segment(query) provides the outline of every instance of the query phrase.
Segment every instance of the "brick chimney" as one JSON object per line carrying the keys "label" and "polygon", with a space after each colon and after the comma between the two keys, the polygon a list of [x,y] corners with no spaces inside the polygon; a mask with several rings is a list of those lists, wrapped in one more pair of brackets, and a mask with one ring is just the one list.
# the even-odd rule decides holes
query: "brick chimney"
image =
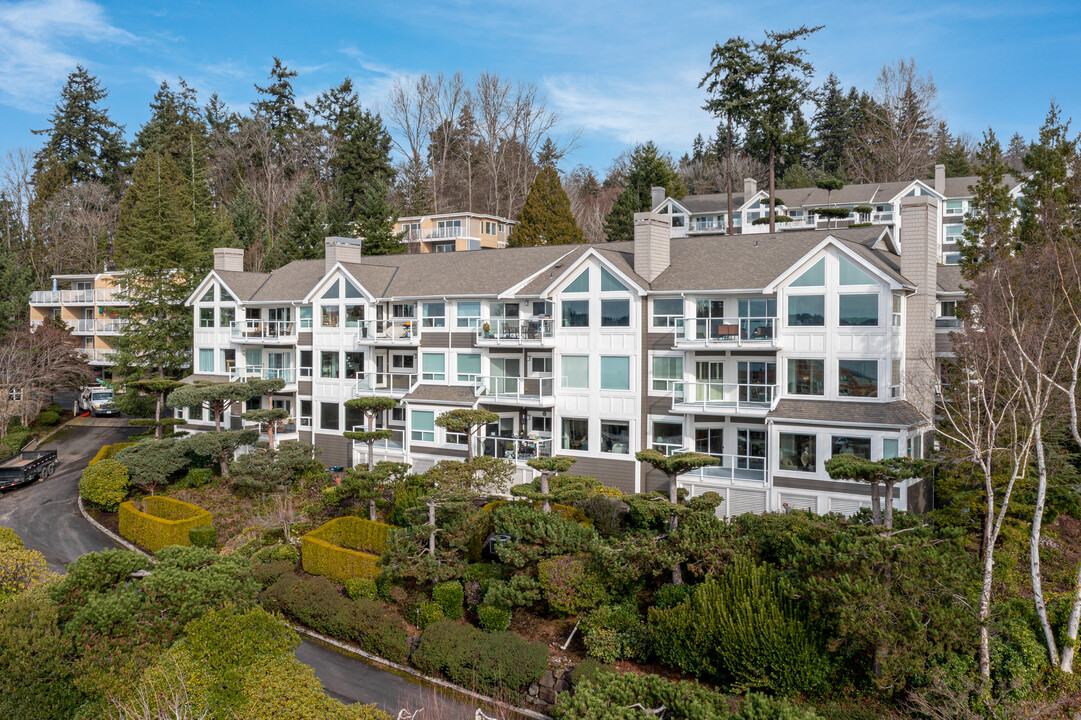
{"label": "brick chimney", "polygon": [[221,271],[242,272],[244,261],[244,250],[239,248],[213,248],[213,264],[214,270]]}
{"label": "brick chimney", "polygon": [[336,237],[326,237],[325,242],[325,268],[328,273],[336,263],[360,263],[362,259],[361,249],[362,241],[356,238]]}
{"label": "brick chimney", "polygon": [[658,186],[651,186],[651,204],[650,211],[656,210],[659,205],[666,199],[666,191],[664,187]]}
{"label": "brick chimney", "polygon": [[934,184],[934,190],[940,194],[945,195],[945,179],[946,181],[945,166],[942,164],[935,165]]}
{"label": "brick chimney", "polygon": [[903,198],[901,202],[900,244],[901,274],[916,286],[916,292],[907,298],[905,333],[906,338],[904,380],[906,399],[929,418],[934,416],[936,362],[935,357],[935,331],[939,213],[940,205],[938,198],[925,195]]}
{"label": "brick chimney", "polygon": [[744,178],[744,199],[745,201],[757,193],[757,181],[753,178]]}
{"label": "brick chimney", "polygon": [[650,283],[670,265],[671,221],[669,215],[648,212],[634,214],[634,271]]}

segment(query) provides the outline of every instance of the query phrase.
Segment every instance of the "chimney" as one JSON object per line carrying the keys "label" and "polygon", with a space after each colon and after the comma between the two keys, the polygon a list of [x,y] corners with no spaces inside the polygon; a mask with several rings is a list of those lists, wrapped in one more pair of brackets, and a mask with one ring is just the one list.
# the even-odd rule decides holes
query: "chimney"
{"label": "chimney", "polygon": [[362,259],[361,247],[362,243],[361,239],[341,237],[326,237],[325,242],[325,268],[328,273],[336,263],[360,263]]}
{"label": "chimney", "polygon": [[670,245],[671,235],[670,216],[649,212],[634,214],[634,271],[650,283],[670,265]]}
{"label": "chimney", "polygon": [[244,260],[244,250],[239,248],[213,248],[213,264],[214,270],[220,271],[241,272],[245,269],[243,268]]}
{"label": "chimney", "polygon": [[757,181],[753,178],[744,178],[744,197],[745,201],[757,193]]}
{"label": "chimney", "polygon": [[650,211],[656,210],[659,205],[666,199],[666,191],[664,187],[658,186],[651,186],[651,204]]}
{"label": "chimney", "polygon": [[901,202],[900,221],[900,234],[901,274],[916,286],[916,292],[908,297],[906,303],[904,387],[906,399],[929,418],[934,417],[935,385],[935,336],[939,211],[939,201],[930,195],[903,198]]}
{"label": "chimney", "polygon": [[935,191],[943,195],[945,194],[945,181],[946,177],[945,172],[945,166],[942,164],[935,165],[934,186]]}

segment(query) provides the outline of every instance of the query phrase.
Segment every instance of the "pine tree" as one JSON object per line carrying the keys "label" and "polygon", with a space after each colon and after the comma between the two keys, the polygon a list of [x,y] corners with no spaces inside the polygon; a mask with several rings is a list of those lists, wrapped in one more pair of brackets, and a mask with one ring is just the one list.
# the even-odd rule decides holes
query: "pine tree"
{"label": "pine tree", "polygon": [[634,148],[629,163],[629,170],[624,189],[617,198],[612,209],[605,218],[605,229],[608,241],[626,241],[633,240],[633,213],[649,211],[651,202],[651,187],[656,186],[664,186],[667,196],[679,199],[686,195],[686,188],[672,162],[670,157],[660,154],[655,144],[651,141]]}
{"label": "pine tree", "polygon": [[296,77],[297,73],[284,65],[281,59],[275,56],[273,66],[268,77],[271,83],[264,88],[255,84],[255,88],[263,97],[252,104],[253,112],[266,118],[279,142],[286,137],[293,135],[307,122],[307,113],[296,105],[291,79]]}
{"label": "pine tree", "polygon": [[201,270],[197,264],[201,254],[195,243],[187,203],[187,187],[183,175],[167,155],[149,151],[135,165],[132,182],[122,200],[117,230],[116,257],[120,266],[128,271],[122,292],[129,305],[119,313],[129,322],[126,333],[118,338],[118,368],[125,377],[177,377],[190,365],[191,312],[184,304]]}
{"label": "pine tree", "polygon": [[[68,183],[102,182],[117,194],[121,191],[128,151],[122,136],[123,128],[110,119],[107,108],[101,106],[108,94],[95,77],[80,65],[69,75],[61,93],[60,100],[50,117],[50,128],[32,131],[46,137],[46,144],[35,155],[35,178],[51,169],[60,170]],[[52,196],[44,196],[39,188],[38,201],[43,202]]]}
{"label": "pine tree", "polygon": [[356,235],[363,238],[362,249],[364,255],[387,255],[404,253],[408,247],[402,241],[401,233],[395,233],[394,228],[398,215],[393,205],[388,201],[387,186],[380,180],[375,177],[366,190],[363,203],[358,209],[358,218],[356,222]]}
{"label": "pine tree", "polygon": [[587,242],[571,211],[569,198],[563,188],[557,171],[551,166],[545,166],[540,170],[535,179],[519,215],[519,222],[510,241],[510,245],[517,247],[524,246],[581,243]]}
{"label": "pine tree", "polygon": [[[4,340],[14,329],[25,326],[30,293],[34,285],[33,274],[28,266],[20,261],[16,248],[12,248],[6,242],[0,242],[0,287],[3,291],[0,295],[0,341]],[[10,204],[0,196],[0,230],[11,212]]]}
{"label": "pine tree", "polygon": [[1022,172],[1024,168],[1023,164],[1025,155],[1029,152],[1029,146],[1024,139],[1019,133],[1015,133],[1011,138],[1005,153],[1005,160],[1013,172],[1018,173]]}
{"label": "pine tree", "polygon": [[247,249],[265,242],[265,233],[263,229],[263,219],[261,207],[247,184],[242,184],[229,208],[231,226],[237,247]]}
{"label": "pine tree", "polygon": [[813,125],[815,137],[814,160],[816,169],[842,178],[845,162],[846,148],[851,136],[851,116],[850,101],[842,91],[838,78],[831,72],[816,97],[817,110],[813,118]]}
{"label": "pine tree", "polygon": [[968,277],[975,277],[984,266],[995,258],[1013,251],[1016,247],[1015,230],[1016,207],[1004,179],[1008,168],[1003,157],[1000,145],[992,130],[987,130],[976,154],[976,162],[979,180],[973,187],[973,199],[960,246],[960,263],[963,273]]}
{"label": "pine tree", "polygon": [[300,184],[291,205],[283,233],[278,234],[278,241],[274,247],[270,248],[264,261],[264,271],[270,271],[295,260],[321,258],[324,252],[324,240],[327,234],[326,223],[326,207],[319,197],[318,190],[310,178],[306,177]]}
{"label": "pine tree", "polygon": [[561,150],[557,147],[550,137],[546,137],[545,141],[538,152],[536,162],[539,167],[544,168],[556,168],[563,154]]}
{"label": "pine tree", "polygon": [[1024,157],[1024,167],[1029,173],[1023,190],[1024,202],[1020,205],[1019,240],[1021,244],[1034,244],[1060,238],[1075,239],[1076,209],[1081,201],[1076,195],[1078,183],[1069,181],[1076,173],[1078,154],[1078,140],[1070,136],[1069,119],[1063,119],[1061,108],[1053,101],[1037,138]]}
{"label": "pine tree", "polygon": [[357,108],[349,110],[343,114],[337,127],[337,133],[341,136],[335,157],[330,162],[336,197],[342,202],[344,215],[347,220],[357,220],[359,209],[364,205],[367,189],[377,181],[384,189],[393,182],[395,172],[391,159],[392,139],[385,127],[379,114]]}

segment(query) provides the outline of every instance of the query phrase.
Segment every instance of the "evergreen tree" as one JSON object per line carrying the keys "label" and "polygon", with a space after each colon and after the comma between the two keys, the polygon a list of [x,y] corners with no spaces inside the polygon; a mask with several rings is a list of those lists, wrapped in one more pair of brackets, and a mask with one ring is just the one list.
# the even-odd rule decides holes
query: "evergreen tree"
{"label": "evergreen tree", "polygon": [[[0,287],[3,291],[0,295],[0,341],[4,340],[14,329],[25,326],[27,319],[29,297],[34,285],[33,273],[27,265],[21,262],[16,248],[12,248],[6,243],[0,243]],[[11,211],[9,202],[0,197],[0,222],[6,220]]]}
{"label": "evergreen tree", "polygon": [[167,155],[149,151],[135,165],[132,182],[122,200],[117,230],[116,257],[120,267],[128,271],[122,293],[128,305],[119,312],[128,322],[126,333],[118,338],[118,368],[125,377],[177,377],[190,364],[191,312],[184,304],[201,270],[197,264],[201,255],[195,243],[186,197],[187,189],[183,175]]}
{"label": "evergreen tree", "polygon": [[344,117],[361,110],[359,99],[353,85],[351,78],[347,76],[338,86],[330,88],[319,95],[313,104],[305,102],[305,107],[309,114],[323,120],[322,125],[334,134],[341,125]]}
{"label": "evergreen tree", "polygon": [[326,208],[320,199],[316,186],[308,176],[301,182],[291,204],[284,231],[278,235],[278,242],[269,249],[264,265],[264,271],[271,271],[294,260],[309,259],[317,259],[323,256],[327,226]]}
{"label": "evergreen tree", "polygon": [[211,133],[220,133],[226,136],[234,129],[240,117],[235,113],[230,112],[227,106],[220,98],[217,93],[212,93],[203,111],[207,127]]}
{"label": "evergreen tree", "polygon": [[587,242],[571,211],[569,198],[563,188],[557,171],[552,165],[542,167],[536,177],[519,215],[519,222],[510,241],[511,246],[521,246],[581,243]]}
{"label": "evergreen tree", "polygon": [[296,105],[291,79],[297,77],[297,72],[289,69],[276,55],[268,78],[271,82],[265,88],[255,84],[255,88],[263,97],[252,104],[253,112],[266,118],[279,142],[286,137],[293,135],[307,122],[307,113]]}
{"label": "evergreen tree", "polygon": [[362,249],[364,255],[387,255],[404,253],[407,249],[406,244],[402,242],[402,233],[395,233],[394,227],[398,217],[396,209],[388,200],[387,186],[378,178],[374,178],[366,190],[363,203],[358,209],[358,218],[355,226],[357,236],[363,238]]}
{"label": "evergreen tree", "polygon": [[998,256],[1011,253],[1016,247],[1015,231],[1016,205],[1011,197],[1004,179],[1008,168],[1003,157],[1000,145],[993,131],[988,129],[975,155],[979,180],[973,188],[973,198],[960,245],[960,263],[963,273],[968,277],[975,277],[984,266]]}
{"label": "evergreen tree", "polygon": [[944,164],[946,177],[961,177],[971,175],[972,169],[968,156],[968,151],[963,140],[951,134],[946,123],[942,121],[937,126],[934,143],[935,149],[935,164]]}
{"label": "evergreen tree", "polygon": [[1029,146],[1024,139],[1019,133],[1015,133],[1011,138],[1005,153],[1005,160],[1013,172],[1018,173],[1022,172],[1024,159],[1029,150]]}
{"label": "evergreen tree", "polygon": [[263,229],[263,222],[262,209],[247,184],[242,184],[229,208],[230,219],[233,234],[238,247],[246,249],[257,245],[265,241],[265,233]]}
{"label": "evergreen tree", "polygon": [[546,137],[545,141],[538,152],[536,161],[538,166],[542,168],[556,168],[559,161],[562,157],[563,153],[555,144],[550,137]]}
{"label": "evergreen tree", "polygon": [[851,136],[852,115],[850,105],[850,98],[843,93],[837,76],[831,72],[816,96],[817,111],[813,117],[813,125],[815,137],[814,162],[816,169],[840,177],[844,175],[846,148]]}
{"label": "evergreen tree", "polygon": [[358,109],[345,112],[336,130],[341,136],[335,156],[330,162],[336,197],[342,208],[339,213],[347,220],[357,220],[369,187],[376,183],[380,184],[384,189],[394,181],[394,171],[391,159],[392,139],[385,127],[379,114]]}
{"label": "evergreen tree", "polygon": [[605,218],[605,228],[608,242],[633,240],[633,213],[649,211],[651,202],[651,187],[663,186],[668,196],[679,199],[686,195],[686,188],[669,156],[661,155],[653,141],[636,146],[632,152],[624,189],[617,198],[612,209]]}
{"label": "evergreen tree", "polygon": [[1076,213],[1081,200],[1077,195],[1076,170],[1078,166],[1078,140],[1069,136],[1069,119],[1063,119],[1060,107],[1053,101],[1037,138],[1024,157],[1024,167],[1029,173],[1023,189],[1024,202],[1020,206],[1020,220],[1017,235],[1021,244],[1034,244],[1053,239],[1075,239]]}
{"label": "evergreen tree", "polygon": [[[122,136],[123,128],[110,119],[107,108],[101,106],[109,92],[80,64],[69,76],[61,92],[60,100],[50,117],[50,127],[32,132],[47,137],[45,144],[35,155],[35,178],[50,171],[61,172],[67,183],[102,182],[117,194],[121,192],[128,151]],[[44,203],[52,194],[44,194],[39,186],[37,200]],[[58,187],[47,189],[54,193]]]}

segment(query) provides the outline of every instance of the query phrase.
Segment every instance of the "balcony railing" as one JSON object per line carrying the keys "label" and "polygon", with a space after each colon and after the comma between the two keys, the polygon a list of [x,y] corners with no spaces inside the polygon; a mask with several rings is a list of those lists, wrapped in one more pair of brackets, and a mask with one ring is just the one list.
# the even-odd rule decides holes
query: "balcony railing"
{"label": "balcony railing", "polygon": [[[281,440],[279,436],[291,434],[298,432],[298,425],[297,418],[293,417],[289,417],[282,420],[276,421],[274,433],[276,440]],[[261,439],[269,439],[269,434],[266,430],[266,423],[261,423],[256,421],[242,420],[242,427],[246,429],[251,428],[259,428],[261,435]]]}
{"label": "balcony railing", "polygon": [[690,472],[680,478],[680,482],[693,481],[707,484],[723,482],[728,483],[736,481],[759,483],[766,483],[766,458],[725,454],[710,454],[720,460],[720,465],[703,467]]}
{"label": "balcony railing", "polygon": [[401,396],[409,393],[417,383],[419,375],[415,373],[383,373],[369,372],[357,377],[354,393],[355,397],[382,395]]}
{"label": "balcony railing", "polygon": [[291,385],[295,384],[297,375],[296,368],[291,367],[285,368],[274,368],[262,366],[256,366],[249,365],[236,367],[230,371],[230,381],[242,381],[253,378],[258,379],[280,379],[284,381],[286,385]]}
{"label": "balcony railing", "polygon": [[72,334],[118,334],[124,331],[128,323],[128,319],[116,318],[86,318],[84,319],[76,319]]}
{"label": "balcony railing", "polygon": [[516,404],[538,404],[546,401],[554,403],[554,377],[550,375],[530,377],[482,376],[477,376],[477,387],[478,393],[490,399]]}
{"label": "balcony railing", "polygon": [[696,221],[692,221],[687,226],[688,232],[724,232],[724,223],[720,223],[713,221],[706,222]]}
{"label": "balcony railing", "polygon": [[482,455],[520,461],[525,461],[540,457],[552,457],[553,438],[522,438],[493,436],[477,437],[477,454]]}
{"label": "balcony railing", "polygon": [[451,239],[466,236],[467,233],[466,228],[459,226],[444,227],[436,228],[427,232],[424,238],[429,240],[436,239]]}
{"label": "balcony railing", "polygon": [[358,326],[357,343],[383,343],[413,345],[418,345],[421,327],[419,322],[414,319],[392,319],[390,320],[373,320],[361,321]]}
{"label": "balcony railing", "polygon": [[871,216],[871,222],[874,224],[892,224],[894,221],[894,213],[891,211],[883,211],[881,212],[874,212]]}
{"label": "balcony railing", "polygon": [[82,348],[77,351],[87,358],[87,362],[91,364],[113,364],[113,357],[116,351],[112,349],[96,349]]}
{"label": "balcony railing", "polygon": [[487,322],[487,332],[483,324],[477,328],[477,344],[516,345],[544,344],[554,342],[553,331],[554,325],[551,318],[528,318],[526,319],[492,319]]}
{"label": "balcony railing", "polygon": [[941,316],[936,318],[935,324],[936,328],[956,328],[960,326],[960,318],[953,316]]}
{"label": "balcony railing", "polygon": [[755,343],[773,344],[776,318],[768,317],[697,318],[688,317],[683,319],[681,325],[677,324],[676,343],[713,344],[732,344],[739,345]]}
{"label": "balcony railing", "polygon": [[[386,439],[376,441],[373,446],[374,452],[404,452],[405,446],[405,428],[390,428],[391,436]],[[358,441],[353,441],[354,449],[366,452],[368,447],[367,443]],[[369,430],[366,425],[357,425],[350,428],[354,432],[365,432]]]}
{"label": "balcony railing", "polygon": [[35,291],[31,292],[30,301],[31,304],[60,304],[61,300],[61,291]]}
{"label": "balcony railing", "polygon": [[46,304],[50,305],[67,304],[123,303],[117,288],[100,288],[98,289],[32,291],[30,298],[30,304]]}
{"label": "balcony railing", "polygon": [[230,335],[233,340],[245,341],[249,340],[272,341],[295,341],[297,332],[297,325],[296,321],[272,320],[258,320],[250,319],[235,321],[230,324]]}
{"label": "balcony railing", "polygon": [[748,384],[697,381],[699,382],[684,382],[673,387],[673,410],[690,411],[728,410],[737,412],[744,411],[766,411],[771,410],[778,395],[778,386],[767,384]]}

